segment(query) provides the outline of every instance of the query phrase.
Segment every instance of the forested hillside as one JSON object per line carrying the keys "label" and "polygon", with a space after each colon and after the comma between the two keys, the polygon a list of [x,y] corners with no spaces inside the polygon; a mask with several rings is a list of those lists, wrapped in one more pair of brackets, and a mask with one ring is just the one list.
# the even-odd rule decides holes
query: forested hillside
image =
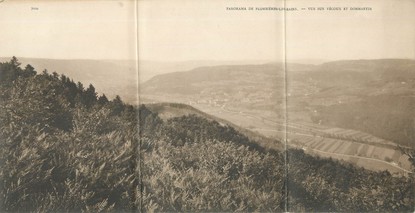
{"label": "forested hillside", "polygon": [[[113,98],[117,95],[120,95],[125,102],[137,104],[137,98],[135,92],[138,86],[138,76],[136,70],[136,62],[133,60],[92,60],[70,59],[19,58],[19,61],[24,64],[30,64],[38,70],[42,70],[46,69],[53,73],[55,71],[59,74],[63,74],[69,76],[75,80],[83,82],[86,84],[92,83],[98,91],[105,93],[109,97]],[[0,57],[0,62],[8,62],[10,58]],[[111,82],[107,80],[111,78]]]}
{"label": "forested hillside", "polygon": [[170,73],[156,76],[140,86],[141,96],[146,102],[168,101],[189,104],[201,110],[230,121],[250,130],[258,132],[268,137],[283,138],[273,130],[280,124],[284,123],[284,102],[287,101],[287,113],[291,124],[323,125],[329,128],[337,127],[364,132],[400,145],[414,147],[415,127],[414,123],[415,105],[415,60],[405,59],[378,59],[376,60],[348,60],[334,61],[318,65],[296,64],[277,64],[218,66],[201,67],[183,72]]}
{"label": "forested hillside", "polygon": [[[338,61],[331,62],[316,66],[314,70],[309,72],[301,72],[295,73],[292,78],[293,80],[292,87],[298,91],[298,103],[297,107],[302,108],[306,101],[309,109],[311,119],[316,123],[332,127],[338,127],[357,130],[368,133],[404,146],[415,148],[415,119],[415,60],[403,59],[380,59],[378,60],[360,60]],[[305,97],[301,98],[304,91],[316,90]],[[298,113],[296,111],[291,114]]]}
{"label": "forested hillside", "polygon": [[104,95],[98,96],[92,84],[85,88],[81,83],[76,83],[66,76],[44,71],[39,75],[30,64],[22,68],[17,59],[13,58],[10,62],[0,63],[0,211],[34,211],[38,212],[51,211],[142,211],[146,212],[159,211],[296,211],[414,211],[414,176],[396,177],[387,172],[373,172],[328,159],[322,159],[308,155],[299,150],[278,151],[266,149],[232,127],[195,115],[185,115],[164,120],[144,105],[132,106],[124,103],[119,97],[109,101]]}
{"label": "forested hillside", "polygon": [[390,140],[405,146],[415,148],[415,98],[411,96],[382,95],[369,97],[362,101],[339,104],[331,106],[324,106],[320,107],[312,118],[316,123],[318,122],[330,126],[336,126],[345,128],[356,129]]}

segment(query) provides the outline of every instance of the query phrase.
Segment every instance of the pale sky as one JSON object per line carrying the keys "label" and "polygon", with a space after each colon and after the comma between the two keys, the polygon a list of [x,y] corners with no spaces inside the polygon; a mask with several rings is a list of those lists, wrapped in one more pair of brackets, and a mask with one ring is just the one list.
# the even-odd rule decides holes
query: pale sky
{"label": "pale sky", "polygon": [[18,1],[6,0],[0,4],[0,56],[7,57],[14,55],[20,57],[52,58],[57,59],[136,59],[136,9],[134,1],[117,1],[107,0],[103,1],[83,0],[74,1],[70,0],[56,0]]}
{"label": "pale sky", "polygon": [[283,22],[283,13],[226,10],[226,7],[247,7],[251,5],[283,7],[283,1],[222,0],[203,1],[199,0],[164,0],[152,1],[139,1],[139,52],[140,58],[148,60],[170,60],[174,61],[189,60],[273,60],[283,58],[283,37],[284,33]]}
{"label": "pale sky", "polygon": [[[140,60],[166,61],[213,60],[270,60],[281,61],[285,57],[292,60],[301,59],[319,59],[328,60],[374,58],[415,58],[415,1],[409,0],[342,0],[286,0],[286,7],[297,7],[301,11],[290,11],[285,13],[281,11],[249,11],[226,10],[226,7],[284,7],[283,0],[161,0],[117,1],[113,0],[101,1],[94,0],[76,1],[49,1],[45,0],[33,1],[16,1],[6,0],[0,4],[0,56],[5,57],[15,56],[26,57],[68,59],[137,59],[136,39],[138,29],[138,56]],[[359,7],[371,7],[372,11],[317,11],[301,10],[302,7]]]}
{"label": "pale sky", "polygon": [[286,22],[287,44],[286,53],[288,58],[308,58],[316,57],[322,59],[336,60],[345,59],[365,59],[388,58],[408,58],[415,59],[415,1],[411,0],[374,0],[370,1],[360,0],[334,1],[303,1],[297,0],[288,2],[287,7],[293,6],[302,7],[317,7],[322,4],[328,7],[372,7],[372,11],[323,11],[319,12],[307,11],[300,13],[287,13]]}

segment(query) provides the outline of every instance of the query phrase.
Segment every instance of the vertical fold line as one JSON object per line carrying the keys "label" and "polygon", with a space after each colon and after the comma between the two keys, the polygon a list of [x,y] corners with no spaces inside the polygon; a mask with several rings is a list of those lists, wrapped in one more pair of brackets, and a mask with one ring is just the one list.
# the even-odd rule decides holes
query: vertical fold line
{"label": "vertical fold line", "polygon": [[286,55],[287,50],[286,45],[287,41],[286,26],[286,0],[283,0],[283,8],[284,6],[283,15],[283,44],[284,42],[283,48],[284,62],[283,60],[284,78],[284,131],[284,150],[285,176],[285,186],[284,190],[285,206],[285,212],[289,212],[289,202],[288,198],[289,192],[288,193],[289,187],[288,166],[288,151],[287,147],[288,133],[288,107],[288,97],[287,90],[288,92],[287,65],[287,53]]}
{"label": "vertical fold line", "polygon": [[[136,158],[134,160],[136,164],[138,158],[138,165],[135,169],[138,167],[138,171],[139,172],[135,171],[136,174],[138,173],[138,181],[133,185],[134,194],[133,201],[134,199],[133,207],[133,211],[137,211],[142,212],[143,208],[142,206],[143,192],[142,171],[143,157],[141,151],[142,144],[140,126],[140,109],[139,111],[140,103],[140,81],[139,58],[139,22],[138,15],[139,7],[138,0],[135,0],[135,21],[134,19],[135,25],[135,43],[136,41],[135,48],[135,64],[137,72],[137,77],[136,75],[137,81],[137,92],[136,96],[137,112],[136,116],[137,122],[137,135],[134,137],[138,137],[136,142],[139,142],[134,145],[134,150]],[[139,190],[139,202],[137,205],[137,198],[138,188]]]}

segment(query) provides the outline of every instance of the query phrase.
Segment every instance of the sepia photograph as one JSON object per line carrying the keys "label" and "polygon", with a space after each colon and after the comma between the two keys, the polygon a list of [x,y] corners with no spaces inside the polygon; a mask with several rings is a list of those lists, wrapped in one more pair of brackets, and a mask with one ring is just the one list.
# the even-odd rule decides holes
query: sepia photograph
{"label": "sepia photograph", "polygon": [[415,212],[415,2],[411,0],[332,0],[213,0],[86,0],[24,0],[20,1],[2,0],[0,4],[0,151],[0,212]]}

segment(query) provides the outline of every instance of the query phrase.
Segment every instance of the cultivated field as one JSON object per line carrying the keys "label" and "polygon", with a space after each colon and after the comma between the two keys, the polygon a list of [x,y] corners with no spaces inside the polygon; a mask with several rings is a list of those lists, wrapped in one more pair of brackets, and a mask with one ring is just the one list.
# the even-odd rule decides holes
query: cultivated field
{"label": "cultivated field", "polygon": [[392,173],[407,174],[411,171],[412,167],[410,162],[408,160],[408,156],[404,155],[399,150],[386,147],[382,147],[378,146],[340,139],[327,138],[320,136],[315,136],[302,134],[288,133],[289,144],[302,149],[309,153],[317,154],[323,157],[330,157],[336,159],[343,160],[365,168],[376,171],[381,171],[386,170]]}

